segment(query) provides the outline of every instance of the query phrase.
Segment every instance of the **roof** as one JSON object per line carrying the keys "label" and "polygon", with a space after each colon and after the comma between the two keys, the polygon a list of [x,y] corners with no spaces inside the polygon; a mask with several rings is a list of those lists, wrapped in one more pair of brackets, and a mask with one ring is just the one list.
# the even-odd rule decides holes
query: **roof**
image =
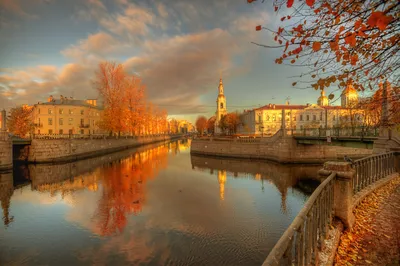
{"label": "roof", "polygon": [[35,104],[38,105],[56,105],[75,106],[80,106],[89,107],[97,109],[104,109],[100,106],[95,106],[88,103],[84,100],[66,99],[62,101],[60,99],[56,99],[50,102],[46,102]]}
{"label": "roof", "polygon": [[269,104],[259,108],[255,108],[254,110],[272,110],[276,109],[280,110],[285,109],[304,109],[309,106],[305,105],[287,105],[283,104],[279,105],[275,104]]}

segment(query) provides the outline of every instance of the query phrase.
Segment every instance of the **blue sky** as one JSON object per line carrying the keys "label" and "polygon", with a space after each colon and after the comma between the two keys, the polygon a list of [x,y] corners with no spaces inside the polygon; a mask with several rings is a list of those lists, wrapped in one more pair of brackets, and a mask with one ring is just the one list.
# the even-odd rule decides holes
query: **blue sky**
{"label": "blue sky", "polygon": [[103,60],[114,60],[123,64],[130,73],[138,73],[146,83],[149,100],[166,109],[172,115],[193,120],[200,114],[210,116],[215,112],[217,89],[221,71],[225,87],[228,111],[241,110],[271,103],[283,103],[289,95],[293,104],[315,103],[320,93],[310,88],[306,90],[294,89],[291,85],[294,79],[289,77],[302,73],[300,68],[276,65],[273,60],[279,56],[279,50],[261,48],[250,42],[271,43],[272,36],[265,31],[257,32],[254,27],[260,24],[275,29],[280,17],[273,12],[272,0],[264,3],[248,4],[246,0],[176,0],[172,1],[164,0],[133,1],[127,0],[0,0],[0,108],[43,101],[51,94],[57,98],[60,94],[77,98],[97,97],[91,82],[98,63]]}

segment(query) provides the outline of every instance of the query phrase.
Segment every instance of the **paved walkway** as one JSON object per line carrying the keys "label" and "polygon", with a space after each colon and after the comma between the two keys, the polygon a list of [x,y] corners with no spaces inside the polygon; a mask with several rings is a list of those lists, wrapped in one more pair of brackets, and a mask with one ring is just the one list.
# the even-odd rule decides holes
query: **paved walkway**
{"label": "paved walkway", "polygon": [[335,265],[383,265],[391,266],[400,265],[400,178],[397,178],[389,184],[379,189],[367,197],[356,210],[356,224],[351,232],[346,231],[341,238]]}

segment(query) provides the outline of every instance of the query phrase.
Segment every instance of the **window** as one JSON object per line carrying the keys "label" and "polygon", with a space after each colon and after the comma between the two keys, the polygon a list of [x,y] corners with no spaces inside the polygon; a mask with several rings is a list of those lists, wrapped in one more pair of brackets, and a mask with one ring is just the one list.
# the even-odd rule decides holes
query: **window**
{"label": "window", "polygon": [[52,120],[53,122],[52,118],[48,118],[48,125],[52,125]]}
{"label": "window", "polygon": [[303,125],[300,125],[300,129],[303,130]]}
{"label": "window", "polygon": [[59,118],[59,125],[63,125],[63,118]]}
{"label": "window", "polygon": [[84,115],[84,110],[82,110],[80,111],[81,115]]}
{"label": "window", "polygon": [[296,121],[296,115],[293,116],[293,121]]}
{"label": "window", "polygon": [[313,115],[313,121],[316,121],[316,115]]}
{"label": "window", "polygon": [[269,115],[266,116],[266,121],[269,121]]}
{"label": "window", "polygon": [[84,125],[84,119],[80,119],[80,125]]}
{"label": "window", "polygon": [[48,110],[48,114],[52,114],[52,109],[49,108]]}
{"label": "window", "polygon": [[69,114],[73,114],[73,110],[71,109],[69,109]]}
{"label": "window", "polygon": [[275,113],[272,117],[272,121],[276,121],[276,116]]}
{"label": "window", "polygon": [[322,122],[323,118],[323,115],[321,111],[320,115],[320,119]]}
{"label": "window", "polygon": [[59,132],[59,134],[63,134],[63,129],[60,129]]}
{"label": "window", "polygon": [[309,122],[309,118],[310,118],[308,114],[306,117],[307,122],[308,120]]}
{"label": "window", "polygon": [[258,122],[261,123],[262,121],[261,115],[259,115],[258,118]]}
{"label": "window", "polygon": [[223,109],[223,103],[220,103],[220,109]]}
{"label": "window", "polygon": [[41,121],[39,117],[38,119],[38,125],[40,128],[41,125]]}
{"label": "window", "polygon": [[93,119],[92,121],[92,125],[94,126],[95,125],[95,121]]}
{"label": "window", "polygon": [[71,129],[69,129],[69,134],[73,134],[73,130]]}
{"label": "window", "polygon": [[84,130],[82,128],[80,131],[80,134],[84,134]]}
{"label": "window", "polygon": [[53,130],[51,129],[49,129],[48,134],[53,134]]}
{"label": "window", "polygon": [[300,115],[300,121],[303,121],[303,115]]}
{"label": "window", "polygon": [[69,118],[69,123],[67,124],[72,125],[73,122],[73,118]]}
{"label": "window", "polygon": [[337,120],[336,119],[335,115],[333,115],[333,121]]}
{"label": "window", "polygon": [[40,108],[38,108],[38,114],[42,113],[40,112]]}
{"label": "window", "polygon": [[59,109],[59,114],[63,114],[63,109]]}
{"label": "window", "polygon": [[40,134],[40,130],[39,129],[37,134]]}

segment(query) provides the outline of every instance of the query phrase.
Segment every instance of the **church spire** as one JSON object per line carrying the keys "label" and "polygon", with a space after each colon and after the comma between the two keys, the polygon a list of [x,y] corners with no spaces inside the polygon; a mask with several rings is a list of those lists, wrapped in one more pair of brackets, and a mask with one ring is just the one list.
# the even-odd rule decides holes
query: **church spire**
{"label": "church spire", "polygon": [[220,78],[219,86],[218,87],[219,91],[219,95],[224,95],[224,90],[222,78]]}

